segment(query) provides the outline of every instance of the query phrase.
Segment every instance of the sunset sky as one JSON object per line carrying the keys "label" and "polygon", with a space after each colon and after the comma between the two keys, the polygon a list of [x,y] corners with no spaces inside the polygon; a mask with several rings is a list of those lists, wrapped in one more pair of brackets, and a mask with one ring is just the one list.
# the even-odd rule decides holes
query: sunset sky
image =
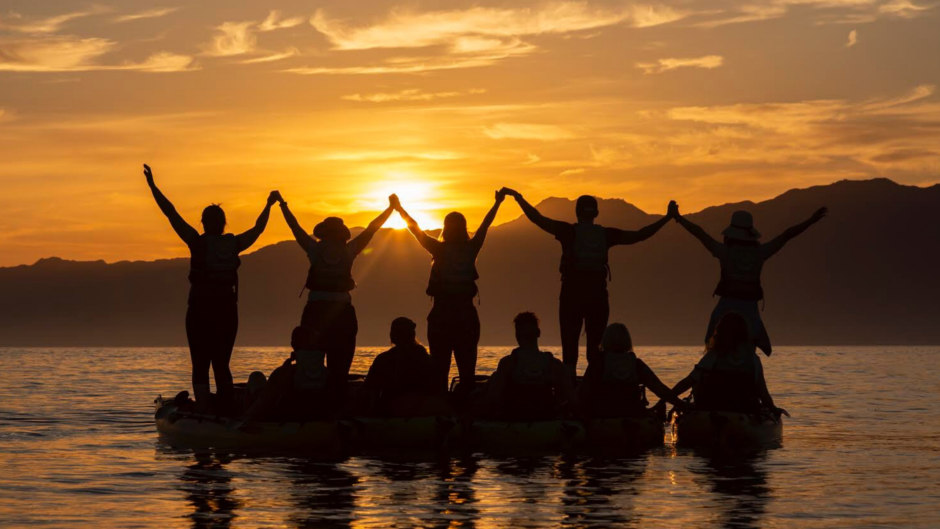
{"label": "sunset sky", "polygon": [[[363,225],[385,206],[385,195],[395,190],[429,229],[449,210],[460,209],[475,227],[501,185],[515,186],[534,203],[549,196],[595,195],[623,198],[651,213],[663,213],[668,199],[677,199],[686,212],[729,201],[767,199],[786,190],[848,178],[889,177],[903,183],[922,185],[940,182],[940,0],[755,0],[744,3],[700,0],[657,3],[556,1],[439,1],[251,2],[235,0],[182,3],[130,0],[109,3],[4,0],[0,20],[0,266],[30,263],[41,257],[118,260],[181,256],[187,253],[153,203],[140,169],[149,162],[162,189],[194,226],[207,203],[222,203],[233,232],[250,227],[270,189],[279,189],[308,231],[325,215],[342,215],[350,225]],[[260,246],[290,237],[276,208]],[[517,216],[520,210],[508,200],[499,220]]]}

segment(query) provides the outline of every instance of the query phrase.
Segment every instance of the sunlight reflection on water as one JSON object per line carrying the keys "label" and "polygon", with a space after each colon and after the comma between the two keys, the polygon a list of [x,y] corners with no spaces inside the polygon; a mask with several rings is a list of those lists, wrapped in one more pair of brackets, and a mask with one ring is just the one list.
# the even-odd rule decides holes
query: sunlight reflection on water
{"label": "sunlight reflection on water", "polygon": [[[715,459],[667,445],[634,458],[607,460],[562,456],[529,458],[447,457],[411,462],[355,457],[329,463],[294,457],[238,457],[222,453],[172,449],[158,440],[153,423],[151,402],[156,394],[170,395],[187,386],[189,361],[186,349],[0,349],[0,370],[5,376],[0,395],[0,526],[46,525],[64,527],[550,527],[934,527],[940,525],[936,507],[940,500],[940,387],[936,377],[940,348],[816,348],[782,347],[764,364],[774,398],[795,415],[785,426],[784,447],[741,459]],[[698,360],[698,348],[640,348],[639,353],[668,384],[677,381]],[[243,348],[236,351],[232,367],[238,381],[257,367],[269,372],[284,359],[283,348]],[[483,348],[479,370],[489,372],[507,348]],[[378,348],[361,349],[352,371],[363,372]]]}

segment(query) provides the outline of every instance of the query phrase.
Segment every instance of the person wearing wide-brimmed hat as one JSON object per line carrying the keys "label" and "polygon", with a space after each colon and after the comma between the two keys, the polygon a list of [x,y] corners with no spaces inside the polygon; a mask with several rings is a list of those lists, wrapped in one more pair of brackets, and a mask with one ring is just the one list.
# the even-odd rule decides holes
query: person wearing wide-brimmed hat
{"label": "person wearing wide-brimmed hat", "polygon": [[807,220],[791,227],[767,243],[760,243],[761,234],[755,229],[752,214],[742,210],[734,211],[729,226],[722,232],[723,243],[719,242],[706,233],[703,229],[677,213],[675,219],[703,244],[710,253],[721,262],[721,278],[713,294],[720,298],[711,316],[704,341],[708,342],[722,316],[729,312],[739,313],[747,320],[753,344],[769,356],[772,351],[770,340],[760,316],[758,303],[764,296],[760,276],[764,262],[779,251],[790,240],[803,232],[810,226],[825,217],[828,209],[821,207]]}
{"label": "person wearing wide-brimmed hat", "polygon": [[306,253],[310,264],[305,286],[310,291],[301,319],[301,326],[310,330],[317,349],[326,353],[326,359],[331,385],[335,390],[344,387],[354,354],[358,324],[350,293],[356,285],[351,272],[354,259],[363,251],[379,228],[384,224],[394,209],[397,199],[396,195],[390,195],[388,208],[381,213],[359,234],[354,239],[341,218],[328,217],[316,225],[311,236],[301,227],[283,199],[279,200],[282,213],[297,242]]}

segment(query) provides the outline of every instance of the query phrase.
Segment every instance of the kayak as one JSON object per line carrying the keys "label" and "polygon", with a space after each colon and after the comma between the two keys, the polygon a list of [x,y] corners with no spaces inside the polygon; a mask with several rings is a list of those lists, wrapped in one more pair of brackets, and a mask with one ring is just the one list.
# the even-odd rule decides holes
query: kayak
{"label": "kayak", "polygon": [[423,417],[354,417],[342,422],[349,425],[350,439],[355,447],[368,452],[414,452],[433,451],[445,447],[456,422],[451,416],[425,416]]}
{"label": "kayak", "polygon": [[478,420],[462,424],[461,437],[464,449],[497,454],[524,454],[572,451],[585,442],[585,428],[578,420],[560,420],[520,421],[504,421]]}
{"label": "kayak", "polygon": [[217,448],[247,450],[285,450],[327,453],[339,453],[344,445],[346,426],[335,420],[278,423],[270,422],[245,422],[235,418],[229,418],[180,409],[174,400],[158,397],[155,401],[155,421],[157,429],[162,438],[173,446],[191,448]]}
{"label": "kayak", "polygon": [[599,418],[585,420],[586,439],[585,446],[589,451],[604,452],[636,452],[664,445],[665,428],[661,420],[652,416],[643,417]]}
{"label": "kayak", "polygon": [[782,419],[769,412],[763,412],[754,414],[720,411],[692,411],[683,413],[676,412],[673,425],[677,446],[704,447],[726,449],[757,448],[767,448],[779,446],[782,441],[783,433]]}

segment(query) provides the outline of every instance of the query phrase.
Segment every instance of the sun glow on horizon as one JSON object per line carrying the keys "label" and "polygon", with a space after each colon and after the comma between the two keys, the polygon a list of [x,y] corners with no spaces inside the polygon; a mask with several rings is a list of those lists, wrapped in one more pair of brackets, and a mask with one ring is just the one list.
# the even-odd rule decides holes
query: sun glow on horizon
{"label": "sun glow on horizon", "polygon": [[[415,219],[422,230],[441,228],[441,221],[430,212],[439,208],[435,201],[440,198],[433,185],[408,171],[389,171],[386,175],[386,179],[377,186],[370,196],[377,209],[387,207],[388,196],[394,193],[398,196],[403,208]],[[383,226],[395,229],[404,229],[408,227],[400,215],[394,213]]]}

